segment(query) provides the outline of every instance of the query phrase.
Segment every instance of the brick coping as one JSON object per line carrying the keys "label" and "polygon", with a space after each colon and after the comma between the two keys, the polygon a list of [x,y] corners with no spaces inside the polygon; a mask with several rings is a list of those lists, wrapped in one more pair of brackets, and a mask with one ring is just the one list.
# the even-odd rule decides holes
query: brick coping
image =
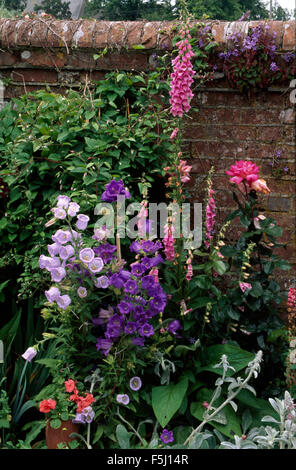
{"label": "brick coping", "polygon": [[[0,19],[0,47],[7,49],[21,49],[30,47],[47,47],[68,49],[72,48],[100,50],[109,47],[119,50],[136,50],[139,45],[144,50],[156,50],[165,47],[172,48],[171,40],[174,33],[172,29],[175,23],[167,21],[152,22],[144,21],[114,21],[82,20],[64,20],[44,19],[40,17],[32,19]],[[236,22],[229,22],[213,20],[207,20],[206,24],[210,25],[212,33],[219,44],[226,45],[228,33],[241,32],[243,37],[247,35],[248,29],[256,26],[264,21]],[[271,32],[276,32],[277,51],[290,51],[295,49],[296,41],[295,20],[289,21],[265,21],[270,26]]]}

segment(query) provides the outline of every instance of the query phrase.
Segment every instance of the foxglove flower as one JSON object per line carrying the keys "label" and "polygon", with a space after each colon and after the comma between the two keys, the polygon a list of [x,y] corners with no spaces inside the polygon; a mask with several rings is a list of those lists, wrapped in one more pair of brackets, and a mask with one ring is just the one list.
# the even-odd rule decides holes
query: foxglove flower
{"label": "foxglove flower", "polygon": [[241,288],[242,292],[244,292],[248,289],[252,289],[252,285],[249,283],[243,282],[239,282],[240,290]]}
{"label": "foxglove flower", "polygon": [[190,102],[193,96],[193,92],[190,88],[193,82],[193,77],[195,73],[191,61],[194,56],[191,45],[189,42],[190,37],[189,32],[186,31],[187,36],[185,39],[185,31],[181,31],[181,35],[182,39],[175,44],[178,48],[178,55],[172,62],[173,68],[173,72],[171,75],[170,94],[171,114],[174,116],[182,117],[184,113],[190,111]]}

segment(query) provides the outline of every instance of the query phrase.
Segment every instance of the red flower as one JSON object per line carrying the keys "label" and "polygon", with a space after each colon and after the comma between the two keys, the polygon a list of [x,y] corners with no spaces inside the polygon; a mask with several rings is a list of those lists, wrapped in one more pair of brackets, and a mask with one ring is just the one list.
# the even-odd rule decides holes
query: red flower
{"label": "red flower", "polygon": [[81,413],[83,410],[85,408],[89,406],[94,402],[96,401],[91,393],[87,393],[85,397],[86,398],[80,397],[79,396],[79,400],[77,404],[77,413]]}
{"label": "red flower", "polygon": [[54,409],[55,409],[56,405],[56,401],[55,401],[52,399],[47,399],[49,400],[44,400],[40,402],[39,407],[40,412],[47,413]]}
{"label": "red flower", "polygon": [[77,383],[73,380],[71,379],[67,379],[69,380],[65,381],[65,387],[67,392],[70,393],[74,392],[74,394],[76,389],[77,391],[75,384]]}

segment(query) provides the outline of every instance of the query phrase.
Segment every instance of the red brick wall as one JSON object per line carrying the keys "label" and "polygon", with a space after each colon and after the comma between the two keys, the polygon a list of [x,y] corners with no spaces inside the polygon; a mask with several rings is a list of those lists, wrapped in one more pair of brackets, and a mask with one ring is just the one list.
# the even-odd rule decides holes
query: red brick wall
{"label": "red brick wall", "polygon": [[[286,87],[269,89],[249,99],[244,95],[230,88],[224,78],[217,78],[206,88],[196,91],[194,103],[199,109],[188,122],[184,132],[185,146],[189,153],[193,171],[191,188],[194,200],[203,201],[203,183],[211,164],[215,165],[214,184],[218,194],[219,214],[221,218],[233,204],[230,186],[224,172],[237,159],[251,159],[261,166],[261,175],[267,179],[272,194],[262,199],[262,211],[275,217],[284,230],[282,241],[287,243],[287,249],[280,249],[278,253],[293,263],[294,269],[285,275],[287,287],[295,282],[296,255],[295,224],[295,107],[291,104],[289,82]],[[5,88],[5,100],[49,84],[53,91],[62,91],[69,86],[80,88],[87,75],[90,80],[102,79],[106,72],[112,70],[148,71],[156,67],[152,54],[162,49],[162,44],[171,44],[171,22],[112,22],[79,20],[69,21],[36,19],[9,20],[0,19],[0,77],[10,78],[10,85]],[[285,22],[275,21],[270,23],[272,31],[277,31],[277,50],[283,53],[295,49],[295,21]],[[239,31],[243,34],[258,22],[246,22],[234,23],[214,21],[210,23],[214,37],[223,47],[227,41],[227,32]],[[272,177],[270,164],[277,150],[281,150],[280,166],[289,168],[289,172],[279,179]],[[92,57],[107,46],[109,50],[106,55],[96,60]],[[134,49],[141,44],[143,49]],[[236,232],[235,223],[231,231]]]}

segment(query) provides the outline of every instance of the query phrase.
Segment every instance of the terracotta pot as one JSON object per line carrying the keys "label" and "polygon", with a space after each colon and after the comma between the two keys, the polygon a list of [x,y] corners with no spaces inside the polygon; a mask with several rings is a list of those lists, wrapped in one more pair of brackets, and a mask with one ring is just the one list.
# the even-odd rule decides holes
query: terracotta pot
{"label": "terracotta pot", "polygon": [[68,436],[72,433],[78,433],[79,429],[79,424],[74,423],[70,420],[62,421],[61,427],[57,429],[53,429],[50,425],[50,422],[47,423],[45,431],[46,435],[46,444],[49,449],[58,449],[58,444],[62,442],[63,443],[67,444],[73,440]]}

